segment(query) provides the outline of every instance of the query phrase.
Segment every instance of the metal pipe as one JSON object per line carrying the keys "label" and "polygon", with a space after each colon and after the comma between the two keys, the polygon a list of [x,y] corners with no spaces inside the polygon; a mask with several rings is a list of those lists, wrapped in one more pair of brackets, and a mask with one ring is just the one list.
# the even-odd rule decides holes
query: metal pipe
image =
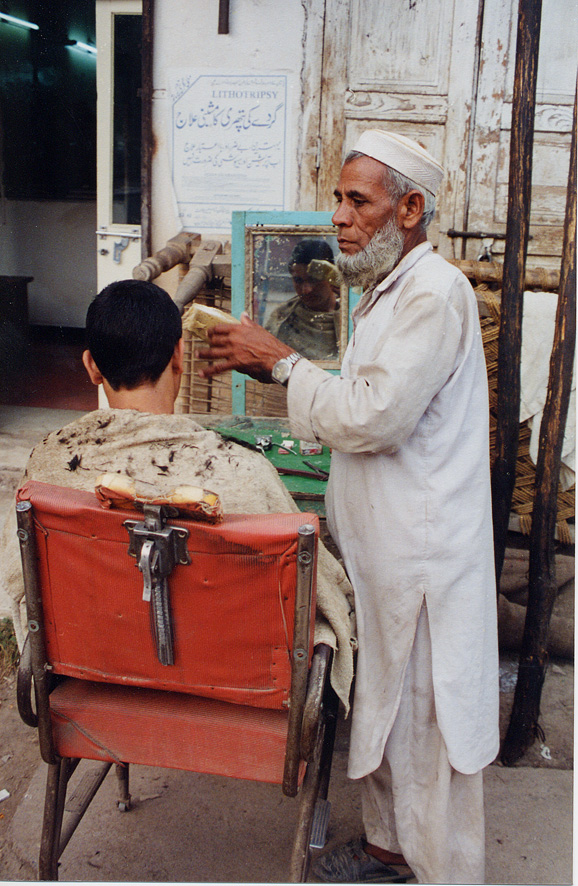
{"label": "metal pipe", "polygon": [[16,506],[18,530],[25,590],[28,625],[28,635],[30,639],[32,663],[36,700],[40,749],[43,760],[50,764],[56,763],[58,759],[54,748],[51,729],[49,697],[50,685],[49,665],[46,656],[42,600],[37,571],[37,555],[32,504],[28,501],[19,501]]}
{"label": "metal pipe", "polygon": [[189,264],[193,243],[200,240],[200,235],[186,232],[182,232],[169,240],[163,248],[152,255],[148,255],[142,262],[133,269],[132,276],[134,280],[152,281],[162,273],[171,269],[178,264]]}
{"label": "metal pipe", "polygon": [[61,771],[64,760],[59,760],[48,767],[42,830],[39,858],[39,880],[44,881],[54,881],[58,879],[58,862],[59,822],[58,810],[61,781]]}
{"label": "metal pipe", "polygon": [[298,530],[297,571],[297,582],[296,586],[294,632],[292,655],[292,673],[287,745],[283,782],[283,792],[288,796],[295,796],[298,789],[298,778],[301,755],[300,750],[303,713],[306,698],[309,667],[308,655],[309,651],[313,578],[313,571],[315,563],[315,551],[316,529],[312,524],[303,524]]}
{"label": "metal pipe", "polygon": [[[79,807],[73,812],[68,814],[66,825],[62,830],[59,843],[58,859],[61,856],[68,843],[106,776],[112,765],[110,762],[103,762],[91,773],[92,777],[91,781]],[[68,772],[69,779],[72,772]]]}

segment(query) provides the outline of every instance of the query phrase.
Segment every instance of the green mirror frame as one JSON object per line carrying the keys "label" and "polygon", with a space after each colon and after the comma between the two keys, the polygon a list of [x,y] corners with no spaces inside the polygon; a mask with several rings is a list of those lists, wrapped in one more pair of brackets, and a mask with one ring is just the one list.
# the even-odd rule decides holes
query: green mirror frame
{"label": "green mirror frame", "polygon": [[[232,312],[238,319],[244,310],[259,323],[263,318],[255,315],[255,293],[259,285],[255,280],[259,262],[255,254],[265,237],[285,246],[285,254],[292,239],[315,238],[333,240],[337,232],[331,221],[332,212],[260,211],[238,211],[232,213],[232,265],[231,274],[232,296]],[[341,332],[339,340],[339,359],[314,360],[314,362],[333,374],[339,374],[341,361],[352,330],[351,312],[359,299],[359,292],[342,287],[340,307],[341,317]],[[232,414],[245,415],[245,375],[233,371],[232,392]],[[283,276],[290,280],[290,276],[284,262]],[[261,273],[261,283],[265,279]]]}

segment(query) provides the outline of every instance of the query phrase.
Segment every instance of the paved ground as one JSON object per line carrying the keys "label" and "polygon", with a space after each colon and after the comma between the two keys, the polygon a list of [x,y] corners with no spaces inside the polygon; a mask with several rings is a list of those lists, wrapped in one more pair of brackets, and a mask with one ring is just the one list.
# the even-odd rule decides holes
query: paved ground
{"label": "paved ground", "polygon": [[[286,882],[291,841],[296,819],[296,801],[283,797],[278,787],[136,766],[130,779],[136,807],[125,815],[115,809],[115,778],[110,773],[62,858],[60,879],[77,881],[242,882]],[[572,770],[523,767],[508,769],[495,764],[486,770],[487,884],[572,884]],[[6,830],[0,865],[0,876],[8,880],[35,880],[45,773],[43,765],[36,768]],[[342,726],[334,763],[330,795],[332,810],[328,848],[362,832],[357,785],[346,779],[347,730]]]}
{"label": "paved ground", "polygon": [[[119,814],[114,805],[115,776],[109,775],[62,858],[60,879],[73,881],[246,882],[285,882],[297,802],[283,797],[279,788],[173,771],[134,767],[131,789],[136,806],[129,814]],[[514,769],[494,764],[486,770],[487,884],[572,884],[573,742],[573,664],[559,660],[550,664],[542,696],[542,725],[546,734]],[[0,791],[7,787],[11,796],[0,804],[0,878],[11,881],[35,880],[44,787],[44,764],[37,764],[36,733],[21,723],[16,715],[14,680],[10,677],[0,684]],[[30,447],[45,433],[75,417],[75,413],[0,407],[0,518],[8,504]],[[330,792],[332,811],[328,847],[361,832],[360,808],[356,785],[345,778],[348,738],[347,724],[340,725]],[[509,652],[501,657],[502,731],[507,723],[516,675],[516,656]]]}

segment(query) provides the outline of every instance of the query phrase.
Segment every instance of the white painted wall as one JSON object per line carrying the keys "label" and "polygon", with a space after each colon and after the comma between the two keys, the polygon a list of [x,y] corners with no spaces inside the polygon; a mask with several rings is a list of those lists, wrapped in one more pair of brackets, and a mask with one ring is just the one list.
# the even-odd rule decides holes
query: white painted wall
{"label": "white painted wall", "polygon": [[301,0],[245,0],[231,3],[230,35],[218,35],[218,4],[213,0],[176,0],[170,3],[157,3],[155,9],[155,31],[153,92],[153,126],[155,134],[155,153],[153,162],[152,227],[153,249],[160,248],[181,229],[174,205],[170,165],[170,133],[169,124],[171,105],[168,89],[168,71],[177,68],[194,70],[211,69],[214,73],[259,74],[286,74],[295,76],[295,88],[289,98],[290,110],[288,117],[289,144],[288,156],[292,164],[290,182],[290,209],[295,208],[295,195],[300,129],[301,71],[303,63],[304,12]]}
{"label": "white painted wall", "polygon": [[95,202],[38,202],[23,200],[19,201],[3,201],[0,222],[0,274],[31,276],[35,279],[28,285],[29,303],[29,319],[32,324],[83,327],[87,307],[96,293],[96,254],[95,243],[96,213]]}

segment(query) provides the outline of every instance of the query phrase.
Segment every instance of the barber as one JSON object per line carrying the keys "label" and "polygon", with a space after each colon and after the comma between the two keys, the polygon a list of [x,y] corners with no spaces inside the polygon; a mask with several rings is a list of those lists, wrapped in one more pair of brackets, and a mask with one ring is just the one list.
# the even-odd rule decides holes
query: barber
{"label": "barber", "polygon": [[482,770],[498,752],[498,656],[490,500],[487,378],[475,294],[463,274],[434,252],[426,237],[444,170],[419,144],[392,132],[368,130],[345,160],[335,194],[338,205],[332,220],[338,230],[338,267],[349,286],[364,286],[364,293],[353,314],[354,328],[338,378],[317,367],[244,316],[241,324],[216,327],[200,357],[214,361],[200,373],[206,377],[234,368],[266,382],[273,380],[288,387],[288,415],[293,436],[329,445],[333,451],[326,501],[328,526],[340,550],[355,591],[359,645],[348,771],[349,778],[360,779],[365,839],[353,840],[316,860],[315,873],[328,882],[388,881],[412,872],[421,883],[482,883],[484,879],[484,826]]}

